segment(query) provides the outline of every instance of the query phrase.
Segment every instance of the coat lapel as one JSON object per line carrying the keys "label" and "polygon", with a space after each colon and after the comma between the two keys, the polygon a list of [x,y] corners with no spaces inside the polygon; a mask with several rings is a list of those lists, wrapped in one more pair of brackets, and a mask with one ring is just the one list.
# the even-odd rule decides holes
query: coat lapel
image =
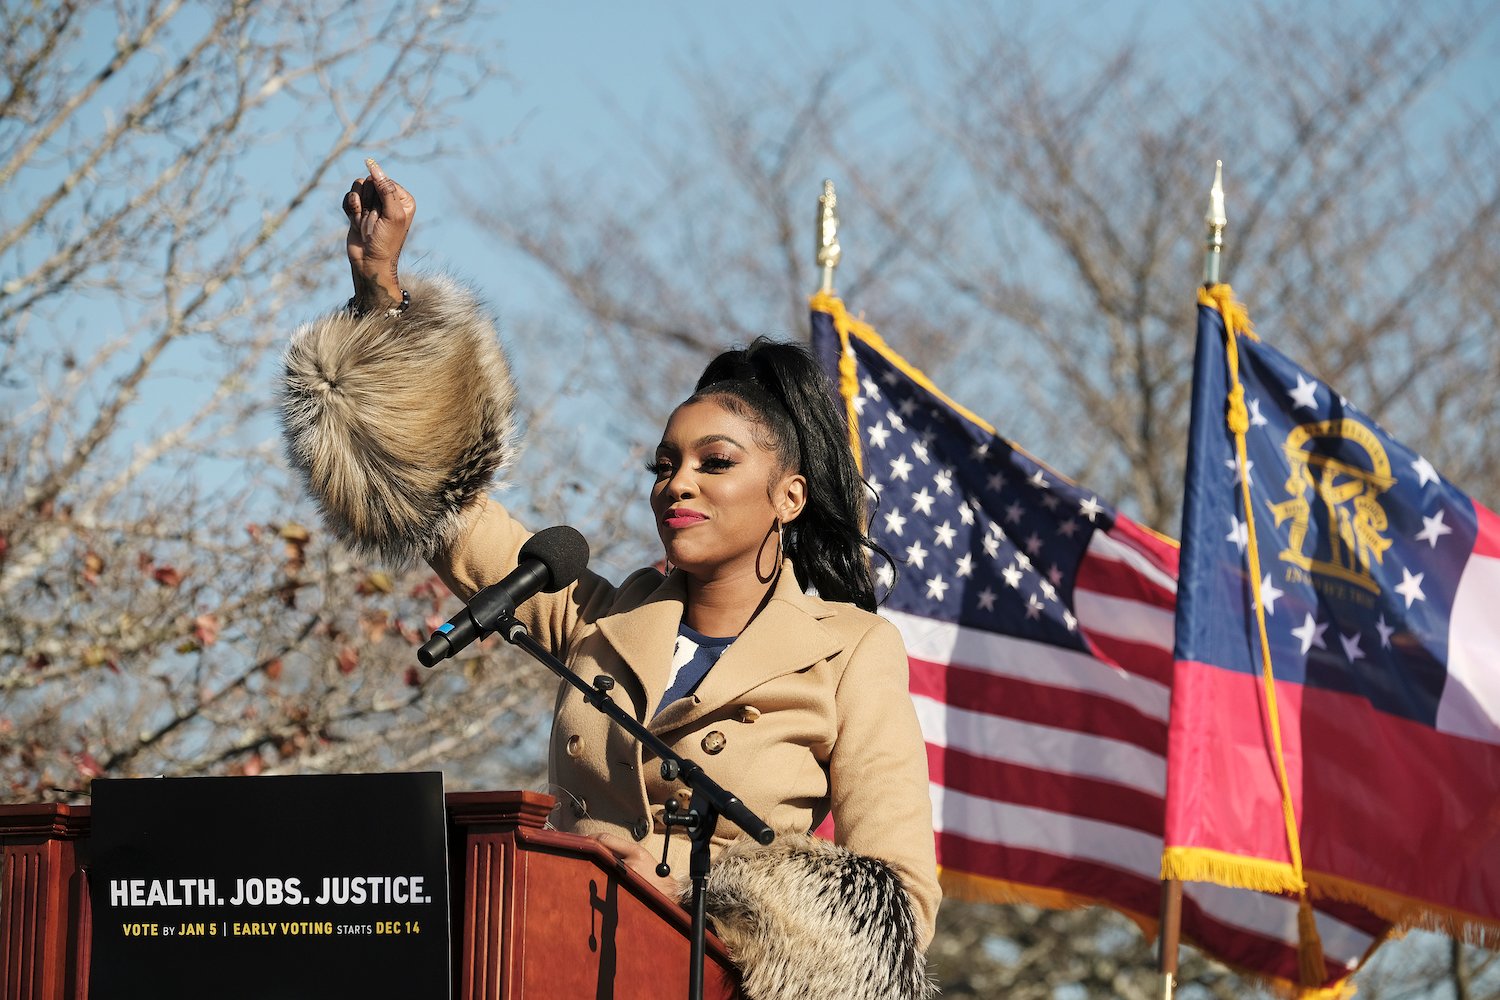
{"label": "coat lapel", "polygon": [[678,628],[684,614],[685,586],[681,572],[673,572],[642,603],[625,612],[602,617],[598,623],[599,631],[636,677],[645,693],[646,701],[643,710],[647,715],[658,705],[666,687]]}
{"label": "coat lapel", "polygon": [[[837,654],[843,648],[839,639],[819,622],[834,612],[821,601],[801,593],[790,561],[785,563],[771,600],[723,655],[698,688],[695,699],[685,699],[658,715],[648,726],[655,733],[683,726],[732,702],[754,688],[784,674],[795,672]],[[665,688],[665,677],[670,668],[670,646],[661,670],[662,682],[655,690],[656,704]]]}

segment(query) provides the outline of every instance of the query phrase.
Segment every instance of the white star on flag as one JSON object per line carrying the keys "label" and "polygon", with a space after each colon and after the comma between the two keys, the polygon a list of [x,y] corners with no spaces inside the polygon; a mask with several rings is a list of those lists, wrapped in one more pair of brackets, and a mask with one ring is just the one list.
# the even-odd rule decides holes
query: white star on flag
{"label": "white star on flag", "polygon": [[893,410],[887,410],[887,419],[896,432],[904,433],[906,429],[904,419]]}
{"label": "white star on flag", "polygon": [[868,427],[868,434],[871,446],[878,448],[884,448],[891,433],[881,422]]}
{"label": "white star on flag", "polygon": [[1038,555],[1043,545],[1042,539],[1034,532],[1028,536],[1025,542],[1025,546],[1028,554],[1033,555]]}
{"label": "white star on flag", "polygon": [[919,540],[906,548],[908,561],[920,569],[924,568],[924,564],[928,551],[921,546]]}
{"label": "white star on flag", "polygon": [[971,576],[973,570],[971,554],[966,553],[956,561],[956,576],[960,578]]}
{"label": "white star on flag", "polygon": [[982,545],[987,555],[993,558],[998,556],[999,539],[992,535],[988,535],[982,539]]}
{"label": "white star on flag", "polygon": [[947,470],[939,470],[934,477],[934,483],[939,494],[946,495],[951,495],[953,491],[952,484],[952,474]]}
{"label": "white star on flag", "polygon": [[1231,514],[1231,530],[1225,537],[1226,541],[1234,542],[1241,554],[1245,553],[1248,543],[1248,526],[1246,522],[1241,521]]}
{"label": "white star on flag", "polygon": [[1388,625],[1385,621],[1382,613],[1377,620],[1376,627],[1380,637],[1380,641],[1382,648],[1391,649],[1390,639],[1396,630],[1393,626]]}
{"label": "white star on flag", "polygon": [[1306,655],[1313,646],[1326,649],[1326,643],[1323,637],[1328,627],[1328,623],[1317,623],[1312,614],[1308,613],[1302,626],[1291,630],[1291,634],[1301,641],[1301,654]]}
{"label": "white star on flag", "polygon": [[1258,398],[1252,398],[1249,402],[1250,423],[1252,427],[1268,425],[1269,421],[1260,411],[1260,402]]}
{"label": "white star on flag", "polygon": [[892,566],[888,563],[882,563],[876,571],[877,582],[883,587],[889,588],[893,587],[895,582],[895,575]]}
{"label": "white star on flag", "polygon": [[[1240,481],[1239,467],[1237,458],[1229,458],[1224,461],[1224,466],[1234,474],[1234,480],[1237,485]],[[1253,484],[1253,473],[1254,461],[1246,457],[1245,474]]]}
{"label": "white star on flag", "polygon": [[1007,585],[1013,589],[1018,589],[1022,580],[1022,572],[1013,564],[1006,567],[1001,574]]}
{"label": "white star on flag", "polygon": [[1038,489],[1046,489],[1050,484],[1046,479],[1041,469],[1037,469],[1032,476],[1028,478],[1028,482],[1034,487]]}
{"label": "white star on flag", "polygon": [[1006,478],[1001,472],[994,472],[987,477],[986,484],[986,489],[993,492],[1001,492],[1006,484]]}
{"label": "white star on flag", "polygon": [[1360,639],[1359,632],[1350,635],[1340,634],[1340,641],[1347,659],[1352,663],[1357,660],[1365,657],[1359,645]]}
{"label": "white star on flag", "polygon": [[919,512],[924,515],[930,515],[932,512],[932,506],[935,498],[929,494],[925,488],[912,495],[913,511]]}
{"label": "white star on flag", "polygon": [[1005,508],[1005,521],[1008,523],[1020,523],[1024,515],[1024,509],[1019,502],[1014,501]]}
{"label": "white star on flag", "polygon": [[882,399],[878,385],[870,377],[865,377],[861,383],[865,391],[865,395],[872,400],[878,400]]}
{"label": "white star on flag", "polygon": [[1410,463],[1411,467],[1419,476],[1419,487],[1424,486],[1430,482],[1435,484],[1439,482],[1439,477],[1431,463],[1424,457],[1419,456],[1417,461]]}
{"label": "white star on flag", "polygon": [[903,481],[908,481],[908,476],[914,467],[906,460],[904,455],[900,455],[895,459],[890,462],[892,476]]}
{"label": "white star on flag", "polygon": [[1041,612],[1045,609],[1045,605],[1034,595],[1030,595],[1028,598],[1025,612],[1026,618],[1034,620],[1039,619]]}
{"label": "white star on flag", "polygon": [[909,417],[913,415],[917,408],[917,402],[912,398],[909,397],[901,401],[898,407],[903,417]]}
{"label": "white star on flag", "polygon": [[1316,395],[1317,383],[1308,381],[1298,372],[1297,377],[1298,384],[1296,389],[1288,390],[1288,394],[1298,408],[1304,407],[1316,410],[1318,405]]}
{"label": "white star on flag", "polygon": [[1423,591],[1421,585],[1425,573],[1412,574],[1407,568],[1402,567],[1403,581],[1393,589],[1405,599],[1408,610],[1416,600],[1425,600],[1426,596]]}
{"label": "white star on flag", "polygon": [[1092,496],[1085,500],[1080,502],[1080,513],[1087,517],[1091,523],[1096,521],[1097,516],[1103,512],[1103,507],[1098,502],[1097,497]]}
{"label": "white star on flag", "polygon": [[935,533],[935,544],[941,545],[945,547],[952,548],[954,539],[957,533],[955,529],[952,529],[949,522],[945,521],[942,525],[934,529]]}
{"label": "white star on flag", "polygon": [[1265,574],[1260,589],[1260,600],[1268,615],[1274,615],[1274,606],[1276,601],[1284,595],[1284,591],[1275,587],[1269,574]]}
{"label": "white star on flag", "polygon": [[994,610],[994,605],[997,595],[987,587],[977,595],[978,606],[981,610],[990,611]]}
{"label": "white star on flag", "polygon": [[1068,538],[1072,538],[1078,529],[1079,526],[1077,521],[1071,518],[1060,523],[1057,530],[1059,535]]}
{"label": "white star on flag", "polygon": [[972,457],[977,460],[983,460],[988,456],[990,447],[988,441],[980,443],[973,448],[971,452]]}
{"label": "white star on flag", "polygon": [[974,522],[974,514],[971,508],[966,504],[959,504],[958,511],[961,522],[965,525],[972,525]]}
{"label": "white star on flag", "polygon": [[852,399],[851,404],[856,414],[862,416],[867,402],[866,398],[862,396],[857,396]]}
{"label": "white star on flag", "polygon": [[950,585],[943,581],[941,575],[936,575],[927,581],[927,596],[935,600],[942,600],[946,591]]}
{"label": "white star on flag", "polygon": [[1424,528],[1414,536],[1415,540],[1422,541],[1428,541],[1431,548],[1435,548],[1438,539],[1443,536],[1452,532],[1452,528],[1444,524],[1444,512],[1440,509],[1434,517],[1422,517]]}
{"label": "white star on flag", "polygon": [[902,535],[902,529],[906,522],[906,518],[901,515],[899,511],[890,511],[885,514],[886,531],[898,536]]}
{"label": "white star on flag", "polygon": [[912,444],[912,453],[924,464],[930,464],[929,450],[926,444],[919,441]]}

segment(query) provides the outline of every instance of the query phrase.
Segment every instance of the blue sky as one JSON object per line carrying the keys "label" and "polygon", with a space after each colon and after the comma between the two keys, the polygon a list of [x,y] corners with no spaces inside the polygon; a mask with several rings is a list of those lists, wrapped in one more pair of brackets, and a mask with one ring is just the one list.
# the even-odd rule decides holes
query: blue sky
{"label": "blue sky", "polygon": [[[858,51],[872,56],[864,83],[874,82],[879,67],[917,82],[940,68],[927,24],[974,8],[968,3],[834,0],[816,4],[779,1],[733,4],[665,0],[653,3],[513,2],[499,7],[475,43],[489,49],[502,70],[463,111],[463,130],[490,146],[488,153],[526,175],[576,177],[596,167],[615,184],[636,185],[647,167],[636,152],[637,131],[644,128],[666,143],[692,143],[692,133],[676,127],[690,115],[691,94],[685,93],[679,67],[703,66],[727,74],[754,74],[771,65],[804,69],[809,80],[830,61]],[[475,280],[502,313],[540,313],[558,292],[528,279],[524,267],[468,223],[451,190],[451,179],[483,175],[484,161],[476,156],[426,163],[405,162],[400,149],[367,151],[416,192],[420,203],[417,242],[434,264],[454,267]],[[1059,4],[996,4],[998,17],[1078,29],[1105,42],[1128,30],[1138,31],[1152,53],[1186,88],[1228,87],[1233,54],[1206,50],[1192,27],[1228,5],[1183,2],[1072,0]],[[1445,86],[1451,104],[1493,102],[1500,91],[1496,40],[1492,31]],[[333,183],[326,192],[329,276],[343,281],[338,204],[343,188]],[[845,235],[845,255],[858,253],[858,233]],[[816,191],[807,192],[809,230]],[[249,433],[274,438],[270,424]],[[349,178],[362,169],[356,158],[345,171]],[[1231,163],[1229,181],[1232,216],[1235,181]],[[1286,2],[1287,17],[1298,17],[1296,6]]]}

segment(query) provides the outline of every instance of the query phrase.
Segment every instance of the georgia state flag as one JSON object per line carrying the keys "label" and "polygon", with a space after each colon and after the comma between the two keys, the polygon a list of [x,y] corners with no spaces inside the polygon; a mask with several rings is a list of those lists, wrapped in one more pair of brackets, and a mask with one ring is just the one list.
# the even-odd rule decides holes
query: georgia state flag
{"label": "georgia state flag", "polygon": [[[1167,799],[1166,852],[1182,870],[1217,871],[1229,884],[1288,886],[1290,852],[1272,730],[1278,729],[1306,880],[1314,891],[1361,903],[1399,924],[1429,923],[1480,933],[1500,927],[1500,519],[1459,490],[1337,392],[1250,334],[1235,337],[1248,426],[1243,469],[1225,415],[1232,386],[1222,314],[1200,304],[1177,623]],[[1277,725],[1265,698],[1256,601],[1262,606],[1276,691]],[[1258,548],[1258,574],[1248,569],[1252,523]],[[1244,504],[1240,477],[1250,481],[1250,511]]]}

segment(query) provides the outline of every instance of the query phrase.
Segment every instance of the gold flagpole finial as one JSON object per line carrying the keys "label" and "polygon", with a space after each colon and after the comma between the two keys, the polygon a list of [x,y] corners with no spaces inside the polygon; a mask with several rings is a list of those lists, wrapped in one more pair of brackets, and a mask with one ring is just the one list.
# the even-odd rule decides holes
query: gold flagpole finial
{"label": "gold flagpole finial", "polygon": [[822,270],[821,291],[826,294],[833,294],[833,274],[841,259],[841,248],[837,240],[838,223],[835,187],[831,180],[824,179],[822,194],[819,199],[818,234],[816,253],[816,262]]}
{"label": "gold flagpole finial", "polygon": [[1222,183],[1222,161],[1216,161],[1215,177],[1210,194],[1210,206],[1205,219],[1208,231],[1207,235],[1203,282],[1206,288],[1220,282],[1220,265],[1223,246],[1223,232],[1227,224]]}

